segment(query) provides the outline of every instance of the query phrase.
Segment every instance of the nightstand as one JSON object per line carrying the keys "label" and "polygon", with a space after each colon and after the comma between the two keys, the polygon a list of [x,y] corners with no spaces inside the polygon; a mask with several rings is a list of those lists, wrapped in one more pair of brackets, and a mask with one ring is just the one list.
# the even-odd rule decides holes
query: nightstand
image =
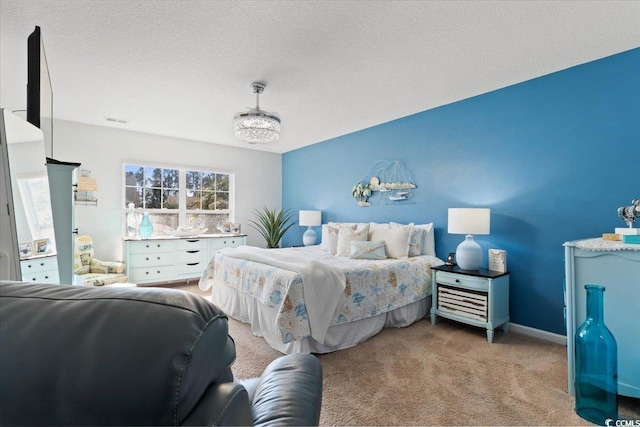
{"label": "nightstand", "polygon": [[486,328],[488,342],[492,343],[495,328],[501,325],[505,333],[508,332],[509,312],[509,272],[499,272],[485,269],[471,270],[462,270],[457,267],[444,266],[432,267],[432,289],[433,295],[431,313],[431,321],[434,326],[438,316],[471,325]]}

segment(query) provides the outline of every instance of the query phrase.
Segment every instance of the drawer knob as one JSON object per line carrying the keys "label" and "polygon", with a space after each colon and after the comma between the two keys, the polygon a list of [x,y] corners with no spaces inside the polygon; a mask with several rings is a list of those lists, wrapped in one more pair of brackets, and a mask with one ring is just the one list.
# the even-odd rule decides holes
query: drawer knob
{"label": "drawer knob", "polygon": [[148,262],[149,258],[148,257],[145,258]]}
{"label": "drawer knob", "polygon": [[144,273],[147,275],[150,273],[148,271]]}
{"label": "drawer knob", "polygon": [[160,274],[160,271],[157,271],[157,274]]}
{"label": "drawer knob", "polygon": [[459,279],[455,279],[456,284],[457,283],[460,283],[460,280]]}
{"label": "drawer knob", "polygon": [[146,247],[149,248],[150,247],[147,243]]}
{"label": "drawer knob", "polygon": [[158,255],[157,260],[160,260],[162,258],[159,256]]}
{"label": "drawer knob", "polygon": [[46,265],[44,263],[40,263],[41,267],[42,266]]}

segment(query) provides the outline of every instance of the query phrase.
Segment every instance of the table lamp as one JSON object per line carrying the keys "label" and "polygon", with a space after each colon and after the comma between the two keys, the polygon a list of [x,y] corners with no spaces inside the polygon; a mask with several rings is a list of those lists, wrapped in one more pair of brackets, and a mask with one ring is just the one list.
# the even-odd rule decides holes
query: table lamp
{"label": "table lamp", "polygon": [[455,257],[459,268],[465,270],[475,270],[479,269],[482,263],[483,256],[482,249],[478,243],[474,241],[473,234],[480,235],[486,235],[490,233],[490,208],[448,208],[448,233],[453,234],[466,234],[465,240],[457,246]]}
{"label": "table lamp", "polygon": [[299,226],[307,226],[308,228],[303,235],[303,244],[306,246],[314,245],[316,242],[316,232],[312,228],[313,226],[317,226],[321,225],[321,211],[315,210],[299,210]]}

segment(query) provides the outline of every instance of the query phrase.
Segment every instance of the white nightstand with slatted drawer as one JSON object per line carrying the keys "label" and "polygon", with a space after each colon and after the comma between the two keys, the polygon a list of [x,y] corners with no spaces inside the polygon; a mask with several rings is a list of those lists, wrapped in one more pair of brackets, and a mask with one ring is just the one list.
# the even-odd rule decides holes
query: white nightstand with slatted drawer
{"label": "white nightstand with slatted drawer", "polygon": [[432,268],[432,296],[431,321],[434,326],[438,316],[472,325],[486,328],[488,342],[492,342],[495,328],[502,325],[504,332],[508,332],[509,312],[509,272],[499,272],[483,269],[470,271],[444,265]]}

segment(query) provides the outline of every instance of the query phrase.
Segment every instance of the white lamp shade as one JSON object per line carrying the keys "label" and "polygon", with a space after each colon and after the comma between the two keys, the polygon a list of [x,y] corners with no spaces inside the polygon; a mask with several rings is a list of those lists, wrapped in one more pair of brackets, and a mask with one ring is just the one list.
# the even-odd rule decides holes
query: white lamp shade
{"label": "white lamp shade", "polygon": [[490,234],[490,208],[448,208],[448,233],[453,234],[478,235],[485,235]]}
{"label": "white lamp shade", "polygon": [[321,225],[321,211],[317,210],[299,210],[299,226],[317,226]]}

